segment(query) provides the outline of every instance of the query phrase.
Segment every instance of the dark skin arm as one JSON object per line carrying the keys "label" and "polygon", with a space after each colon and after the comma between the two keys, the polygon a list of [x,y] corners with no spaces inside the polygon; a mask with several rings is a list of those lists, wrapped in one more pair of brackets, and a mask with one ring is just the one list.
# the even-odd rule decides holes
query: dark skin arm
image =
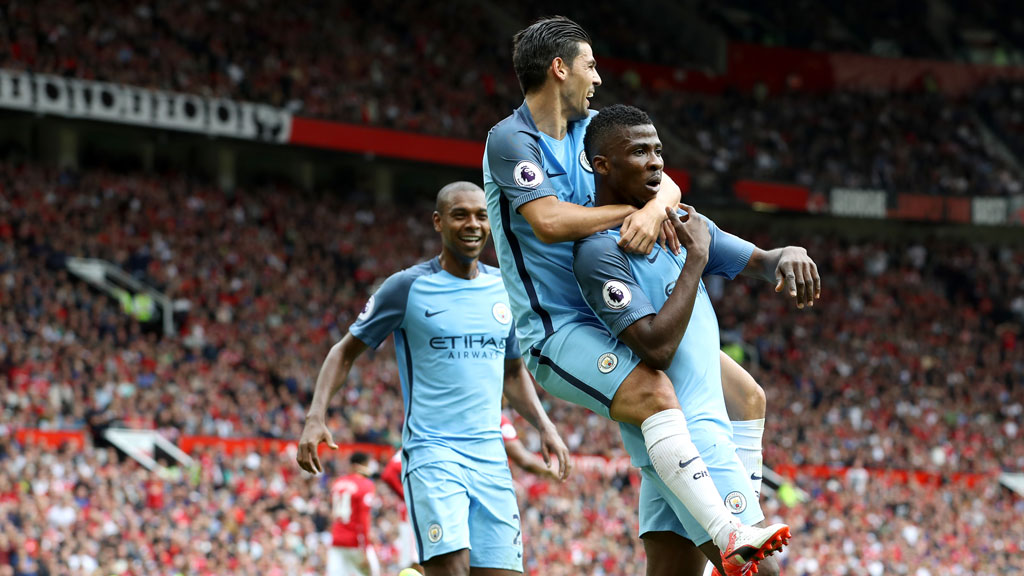
{"label": "dark skin arm", "polygon": [[686,260],[671,295],[657,314],[647,316],[636,321],[619,334],[619,338],[641,357],[649,367],[660,370],[668,368],[688,325],[693,309],[701,277],[708,260],[710,233],[702,218],[690,207],[680,204],[687,212],[689,216],[685,222],[680,220],[673,209],[665,209],[680,241],[687,251]]}
{"label": "dark skin arm", "polygon": [[802,309],[805,305],[813,307],[815,299],[819,299],[821,286],[817,267],[804,248],[797,246],[788,246],[765,251],[759,248],[755,248],[742,274],[746,276],[761,279],[768,282],[776,281],[775,292],[781,292],[785,289],[788,296],[795,299],[797,308]]}
{"label": "dark skin arm", "polygon": [[327,409],[330,400],[346,381],[354,362],[368,347],[365,343],[354,337],[351,333],[347,333],[342,339],[331,348],[322,366],[315,386],[314,393],[299,443],[296,459],[302,469],[313,474],[321,473],[323,469],[317,451],[319,444],[325,443],[332,449],[338,449],[325,422]]}
{"label": "dark skin arm", "polygon": [[504,383],[503,392],[510,406],[526,419],[540,433],[542,454],[545,467],[549,467],[551,463],[550,459],[552,454],[558,459],[559,467],[557,477],[564,481],[571,470],[571,462],[568,449],[544,410],[538,397],[531,377],[522,358],[505,360]]}
{"label": "dark skin arm", "polygon": [[514,463],[522,469],[532,474],[553,479],[559,479],[559,475],[545,462],[535,454],[527,449],[521,440],[505,440],[505,449],[507,454]]}

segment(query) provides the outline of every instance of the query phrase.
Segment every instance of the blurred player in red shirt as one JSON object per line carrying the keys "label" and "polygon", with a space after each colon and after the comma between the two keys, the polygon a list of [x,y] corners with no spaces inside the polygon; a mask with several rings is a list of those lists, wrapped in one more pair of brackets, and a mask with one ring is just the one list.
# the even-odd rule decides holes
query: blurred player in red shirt
{"label": "blurred player in red shirt", "polygon": [[357,452],[350,457],[351,473],[335,481],[331,486],[332,526],[332,547],[328,550],[327,569],[327,576],[380,576],[380,569],[378,560],[370,538],[370,510],[375,494],[375,483],[368,478],[371,473],[368,454]]}

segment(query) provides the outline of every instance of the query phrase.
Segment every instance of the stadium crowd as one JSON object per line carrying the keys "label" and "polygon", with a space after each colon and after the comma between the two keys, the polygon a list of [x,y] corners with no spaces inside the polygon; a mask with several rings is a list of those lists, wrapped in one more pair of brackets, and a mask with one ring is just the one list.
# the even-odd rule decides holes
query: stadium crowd
{"label": "stadium crowd", "polygon": [[[353,7],[347,3],[287,7],[268,1],[195,3],[183,9],[173,1],[105,4],[47,0],[32,3],[12,2],[0,8],[0,67],[86,78],[267,103],[287,108],[300,115],[482,141],[490,127],[523,100],[510,63],[509,22],[525,22],[553,7],[544,5],[509,7],[504,21],[477,5],[438,4],[423,6],[391,1]],[[1006,195],[1022,193],[1021,167],[986,136],[993,131],[1021,156],[1018,134],[1001,129],[1019,99],[1018,91],[988,90],[971,99],[952,99],[937,93],[889,94],[743,94],[704,95],[680,92],[667,83],[656,89],[641,87],[636,74],[626,69],[621,75],[605,71],[605,88],[598,90],[598,107],[619,99],[649,111],[661,130],[688,144],[684,150],[667,149],[668,164],[695,172],[694,185],[718,191],[743,178],[790,182],[828,193],[833,187],[871,188],[900,192],[960,195]],[[611,3],[598,3],[581,21],[595,31],[596,53],[652,63],[674,43],[670,18],[646,27]],[[986,125],[976,114],[990,108],[997,111]],[[636,42],[636,29],[645,29],[644,42]]]}
{"label": "stadium crowd", "polygon": [[[0,413],[5,435],[16,428],[87,429],[97,432],[112,424],[159,429],[172,440],[182,435],[297,437],[321,355],[341,336],[378,280],[439,250],[429,219],[429,202],[406,211],[348,203],[328,193],[306,194],[278,185],[227,194],[180,176],[55,171],[8,160],[0,170]],[[765,459],[769,466],[825,465],[986,474],[979,486],[864,485],[857,475],[834,481],[796,478],[813,498],[793,509],[771,506],[770,513],[792,522],[808,547],[795,543],[785,565],[798,574],[994,574],[1019,559],[1021,500],[995,487],[992,472],[1024,472],[1024,443],[1019,442],[1024,380],[1024,252],[1017,248],[934,239],[926,241],[848,240],[832,235],[774,236],[750,229],[746,235],[765,247],[789,241],[807,246],[826,280],[822,299],[811,312],[796,312],[767,285],[709,282],[727,339],[743,341],[756,355],[752,368],[768,394],[769,415]],[[0,499],[13,519],[3,532],[15,575],[32,574],[34,565],[78,563],[145,562],[193,545],[215,573],[243,546],[251,553],[231,570],[267,573],[320,566],[316,505],[324,481],[302,477],[289,458],[197,454],[200,468],[163,480],[163,514],[111,504],[133,491],[143,495],[151,475],[101,449],[50,454],[4,438]],[[582,473],[564,487],[521,478],[528,562],[542,574],[632,574],[643,556],[634,538],[635,477]],[[337,441],[395,442],[403,418],[392,352],[389,344],[361,359],[329,424]],[[105,257],[189,306],[173,339],[130,319],[113,300],[68,274],[63,261],[71,256]],[[621,458],[617,429],[601,419],[546,397],[553,418],[573,452]],[[96,514],[96,529],[136,531],[123,545],[90,545],[77,529],[69,536],[36,520],[71,524]],[[222,494],[244,494],[235,482],[277,485],[278,495],[256,497],[264,513],[238,520]],[[148,528],[148,519],[184,515],[197,518],[189,527]],[[841,546],[845,564],[823,562],[822,546]],[[380,542],[388,542],[393,521],[383,506]],[[84,504],[76,486],[84,482],[100,504]],[[538,447],[530,427],[519,425],[528,448]],[[245,538],[221,536],[227,524],[245,532]],[[300,512],[291,501],[296,493],[307,505]],[[13,526],[38,526],[39,534]]]}

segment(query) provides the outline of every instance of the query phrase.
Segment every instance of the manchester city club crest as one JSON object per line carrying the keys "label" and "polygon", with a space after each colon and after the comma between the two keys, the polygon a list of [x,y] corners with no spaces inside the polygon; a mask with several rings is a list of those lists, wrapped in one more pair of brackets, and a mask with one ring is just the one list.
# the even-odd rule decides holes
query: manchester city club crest
{"label": "manchester city club crest", "polygon": [[725,498],[724,502],[727,508],[734,514],[741,514],[746,508],[747,504],[745,496],[739,491],[730,492]]}
{"label": "manchester city club crest", "polygon": [[598,370],[604,374],[608,374],[616,368],[618,361],[617,356],[613,353],[608,352],[600,356],[598,360]]}
{"label": "manchester city club crest", "polygon": [[506,325],[510,323],[512,318],[509,307],[503,302],[496,302],[492,308],[492,315],[500,324]]}
{"label": "manchester city club crest", "polygon": [[593,173],[593,169],[586,156],[585,150],[580,152],[579,159],[580,164],[583,169],[589,173]]}
{"label": "manchester city club crest", "polygon": [[443,535],[442,529],[440,525],[436,523],[432,523],[428,528],[428,538],[431,543],[436,543],[440,541]]}

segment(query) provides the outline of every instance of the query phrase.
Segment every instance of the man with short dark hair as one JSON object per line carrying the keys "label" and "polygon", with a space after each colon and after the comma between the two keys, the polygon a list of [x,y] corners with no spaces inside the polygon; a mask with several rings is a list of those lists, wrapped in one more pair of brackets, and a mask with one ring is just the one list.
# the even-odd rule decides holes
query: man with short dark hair
{"label": "man with short dark hair", "polygon": [[[685,251],[678,255],[656,246],[650,257],[627,254],[617,246],[619,232],[614,229],[596,234],[575,243],[574,273],[587,303],[609,330],[646,362],[665,371],[672,382],[694,443],[708,466],[710,475],[729,510],[747,525],[765,520],[752,486],[737,455],[722,389],[719,332],[716,314],[700,277],[715,274],[732,279],[739,273],[772,281],[780,267],[810,261],[802,247],[787,247],[766,252],[724,231],[683,204],[688,218],[683,222],[675,210],[666,210]],[[635,107],[616,105],[604,109],[591,123],[585,139],[586,154],[594,169],[598,205],[617,203],[642,205],[659,192],[663,170],[662,145],[648,115]],[[703,573],[704,561],[695,544],[719,567],[720,556],[710,536],[661,480],[652,465],[641,466],[640,530],[648,555],[648,576]],[[627,447],[644,445],[635,428],[622,427]],[[781,524],[769,528],[780,546],[789,538],[789,529]],[[773,558],[760,567],[765,574],[778,574]],[[757,552],[752,558],[759,561],[774,548]]]}
{"label": "man with short dark hair", "polygon": [[620,245],[634,253],[649,253],[666,221],[665,208],[676,206],[681,192],[668,177],[645,205],[609,204],[595,207],[593,171],[583,149],[584,135],[593,116],[589,100],[601,82],[587,32],[566,17],[544,18],[515,35],[513,60],[525,98],[524,104],[489,132],[484,158],[484,182],[501,270],[517,322],[517,334],[527,353],[527,364],[539,383],[549,392],[630,427],[640,428],[646,451],[632,454],[635,465],[652,463],[660,477],[722,549],[730,575],[742,573],[749,563],[742,552],[751,546],[761,552],[772,548],[770,532],[739,525],[721,500],[689,433],[671,382],[664,373],[644,361],[607,331],[583,300],[572,272],[572,241],[621,224]]}
{"label": "man with short dark hair", "polygon": [[512,407],[540,432],[542,452],[546,461],[553,453],[559,461],[559,478],[565,479],[570,468],[568,450],[544,411],[521,357],[507,295],[497,270],[478,261],[491,232],[483,191],[469,181],[449,184],[439,191],[432,222],[442,241],[441,255],[390,276],[370,299],[345,336],[331,350],[322,366],[298,449],[298,464],[313,474],[323,470],[316,452],[320,442],[335,447],[324,421],[328,402],[344,383],[355,359],[369,347],[375,347],[393,333],[406,412],[403,427],[403,486],[421,561],[427,576],[509,576],[523,571],[520,517],[500,429],[502,393]]}

